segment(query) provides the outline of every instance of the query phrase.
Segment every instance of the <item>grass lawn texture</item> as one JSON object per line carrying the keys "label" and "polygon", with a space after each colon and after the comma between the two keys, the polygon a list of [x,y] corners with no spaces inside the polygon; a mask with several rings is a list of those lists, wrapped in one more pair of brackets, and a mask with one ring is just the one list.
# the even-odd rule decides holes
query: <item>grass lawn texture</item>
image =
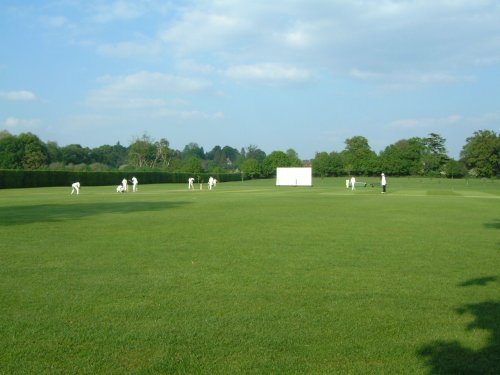
{"label": "grass lawn texture", "polygon": [[[139,185],[139,193],[117,194],[114,187],[82,187],[80,195],[70,195],[71,187],[0,190],[0,374],[421,374],[500,374],[500,181],[483,180],[449,180],[388,177],[388,194],[381,194],[380,187],[345,189],[345,178],[314,178],[314,187],[276,187],[273,180],[219,183],[215,189],[187,191],[187,184]],[[376,178],[358,177],[357,181],[378,182]]]}

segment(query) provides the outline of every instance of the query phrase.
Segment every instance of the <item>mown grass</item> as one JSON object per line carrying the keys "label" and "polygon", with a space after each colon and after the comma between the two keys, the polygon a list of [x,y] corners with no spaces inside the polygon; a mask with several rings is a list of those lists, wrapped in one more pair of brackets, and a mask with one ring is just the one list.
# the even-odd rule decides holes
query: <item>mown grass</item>
{"label": "mown grass", "polygon": [[382,195],[377,187],[358,188],[355,192],[345,189],[342,179],[314,179],[314,187],[276,188],[271,180],[219,184],[215,190],[187,191],[186,185],[143,185],[137,194],[116,194],[113,187],[83,187],[80,196],[69,195],[70,188],[0,190],[0,373],[111,373],[323,374],[328,373],[370,374],[499,373],[500,333],[500,186],[497,181],[422,179],[389,179],[388,194]]}

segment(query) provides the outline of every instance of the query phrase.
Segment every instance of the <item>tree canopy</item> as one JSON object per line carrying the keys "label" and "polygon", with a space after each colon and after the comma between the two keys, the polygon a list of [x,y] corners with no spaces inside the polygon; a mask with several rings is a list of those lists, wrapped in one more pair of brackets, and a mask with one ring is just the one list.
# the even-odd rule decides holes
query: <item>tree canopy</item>
{"label": "tree canopy", "polygon": [[23,133],[15,136],[5,130],[0,132],[0,169],[48,169],[105,170],[114,169],[178,171],[193,173],[209,172],[214,173],[242,173],[251,178],[270,177],[275,175],[277,167],[289,167],[312,166],[315,176],[374,175],[384,172],[389,175],[407,176],[412,175],[458,177],[467,175],[482,177],[500,176],[500,137],[496,132],[489,130],[479,130],[466,140],[458,160],[454,160],[447,155],[446,140],[438,133],[431,133],[425,138],[415,137],[400,140],[389,145],[377,155],[371,148],[367,139],[362,136],[355,136],[345,140],[345,149],[337,151],[318,151],[312,160],[302,160],[294,149],[290,148],[285,151],[277,150],[267,154],[256,145],[251,144],[239,150],[228,145],[223,146],[217,145],[207,152],[195,142],[188,143],[182,150],[171,149],[169,141],[165,138],[157,140],[145,133],[134,138],[128,146],[124,146],[119,143],[90,148],[77,144],[61,146],[51,140],[45,143],[32,133]]}

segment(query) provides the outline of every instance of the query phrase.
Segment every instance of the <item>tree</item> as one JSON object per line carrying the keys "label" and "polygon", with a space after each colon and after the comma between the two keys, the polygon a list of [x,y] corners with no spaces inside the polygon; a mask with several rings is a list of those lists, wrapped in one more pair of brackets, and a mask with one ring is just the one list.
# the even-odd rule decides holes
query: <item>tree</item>
{"label": "tree", "polygon": [[341,154],[337,152],[332,152],[329,154],[330,160],[332,175],[337,176],[343,175],[344,171],[344,168]]}
{"label": "tree", "polygon": [[332,169],[332,161],[329,154],[326,152],[320,152],[316,153],[315,157],[312,162],[312,167],[314,175],[317,175],[323,177],[329,176],[333,173]]}
{"label": "tree", "polygon": [[447,155],[445,144],[446,140],[438,134],[434,133],[430,133],[428,137],[423,139],[424,151],[421,159],[423,170],[425,175],[432,175],[436,176],[440,174],[444,171],[444,167],[447,162],[449,158]]}
{"label": "tree", "polygon": [[238,150],[229,146],[224,146],[222,150],[226,158],[226,163],[230,164],[234,164],[237,160],[239,158],[240,154]]}
{"label": "tree", "polygon": [[48,141],[46,145],[47,147],[48,158],[48,162],[49,164],[62,162],[62,154],[61,150],[58,145],[57,142],[53,141]]}
{"label": "tree", "polygon": [[474,170],[478,177],[492,177],[500,174],[500,135],[493,131],[487,130],[482,130],[474,132],[473,136],[467,138],[460,155],[461,159],[469,170]]}
{"label": "tree", "polygon": [[21,162],[24,169],[37,169],[47,165],[48,158],[48,154],[47,147],[37,136],[31,133],[23,133],[18,136],[18,139],[22,148],[22,158]]}
{"label": "tree", "polygon": [[152,138],[145,133],[144,133],[141,138],[135,138],[133,142],[129,145],[128,152],[128,161],[132,166],[140,168],[150,167],[154,166],[154,164],[156,157],[156,147]]}
{"label": "tree", "polygon": [[195,157],[199,159],[204,159],[205,155],[203,148],[204,147],[200,147],[197,143],[192,142],[185,146],[183,151],[182,152],[182,158],[186,160],[192,158],[190,157]]}
{"label": "tree", "polygon": [[214,164],[220,167],[224,167],[227,163],[227,159],[225,154],[222,148],[218,145],[205,155],[206,159],[209,160],[213,161]]}
{"label": "tree", "polygon": [[261,166],[259,162],[255,159],[251,158],[245,160],[241,166],[241,169],[243,173],[251,178],[254,178],[259,176],[261,172]]}
{"label": "tree", "polygon": [[276,168],[281,167],[290,167],[290,162],[287,154],[281,151],[274,151],[265,158],[262,164],[262,171],[265,177],[269,177],[275,175],[276,171]]}
{"label": "tree", "polygon": [[343,157],[345,171],[349,174],[366,175],[375,172],[377,164],[377,156],[375,152],[371,150],[371,149],[366,138],[361,136],[356,136],[345,140],[346,147],[342,154],[342,159]]}
{"label": "tree", "polygon": [[0,140],[4,139],[5,138],[12,137],[12,134],[9,132],[5,130],[1,130],[3,131],[0,131]]}
{"label": "tree", "polygon": [[184,160],[182,167],[182,171],[184,172],[196,174],[205,172],[202,166],[201,160],[194,156],[192,156],[187,159],[188,160]]}
{"label": "tree", "polygon": [[266,153],[260,149],[255,145],[249,145],[246,150],[245,154],[247,159],[252,158],[260,162],[263,162],[266,157]]}
{"label": "tree", "polygon": [[103,145],[93,149],[90,152],[90,163],[101,163],[113,168],[117,168],[126,163],[128,150],[118,142],[118,143],[112,146],[110,145]]}
{"label": "tree", "polygon": [[22,133],[16,137],[5,131],[0,139],[0,168],[11,169],[37,169],[46,166],[48,161],[48,157],[47,146],[35,135],[31,133]]}
{"label": "tree", "polygon": [[455,177],[459,177],[457,178],[464,177],[467,173],[467,169],[463,163],[462,162],[451,159],[449,159],[444,168],[445,175],[452,178]]}
{"label": "tree", "polygon": [[171,151],[169,147],[169,141],[164,138],[163,138],[158,141],[154,143],[155,151],[155,158],[153,162],[153,166],[161,166],[167,168],[169,167],[171,160]]}
{"label": "tree", "polygon": [[416,138],[405,139],[388,146],[380,154],[379,159],[380,171],[390,175],[398,175],[402,176],[414,174],[423,174],[423,171],[421,161],[422,154],[424,153],[424,143],[422,139],[414,137]]}
{"label": "tree", "polygon": [[78,144],[71,144],[61,148],[62,161],[66,164],[84,164],[88,163],[90,157],[90,151],[88,148],[84,148]]}
{"label": "tree", "polygon": [[5,131],[0,139],[0,169],[18,169],[22,168],[22,148],[20,142],[17,137]]}
{"label": "tree", "polygon": [[298,153],[293,149],[288,149],[286,152],[287,155],[289,160],[289,166],[294,167],[302,167],[302,162],[299,157]]}

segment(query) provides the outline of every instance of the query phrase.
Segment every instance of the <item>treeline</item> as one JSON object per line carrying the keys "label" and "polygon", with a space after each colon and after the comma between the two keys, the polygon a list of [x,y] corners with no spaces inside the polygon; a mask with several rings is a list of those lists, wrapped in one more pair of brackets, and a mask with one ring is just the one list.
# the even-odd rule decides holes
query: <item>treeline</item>
{"label": "treeline", "polygon": [[458,160],[448,157],[445,144],[446,140],[438,134],[432,132],[425,138],[416,137],[401,140],[388,146],[378,154],[371,150],[367,139],[361,135],[346,139],[344,151],[318,152],[312,160],[301,160],[295,150],[275,151],[267,154],[256,146],[252,145],[239,150],[229,146],[217,146],[207,152],[196,143],[190,143],[181,150],[172,149],[167,139],[155,140],[146,134],[135,138],[127,147],[119,143],[90,148],[75,144],[61,146],[52,141],[45,143],[32,133],[11,134],[7,131],[0,131],[0,169],[46,170],[92,172],[118,171],[154,171],[197,174],[204,173],[237,173],[249,178],[265,178],[274,176],[277,167],[289,167],[312,166],[314,176],[377,175],[382,172],[396,176],[408,176],[412,175],[427,176],[460,177],[466,176],[487,177],[500,176],[500,135],[491,130],[479,130],[467,139]]}

